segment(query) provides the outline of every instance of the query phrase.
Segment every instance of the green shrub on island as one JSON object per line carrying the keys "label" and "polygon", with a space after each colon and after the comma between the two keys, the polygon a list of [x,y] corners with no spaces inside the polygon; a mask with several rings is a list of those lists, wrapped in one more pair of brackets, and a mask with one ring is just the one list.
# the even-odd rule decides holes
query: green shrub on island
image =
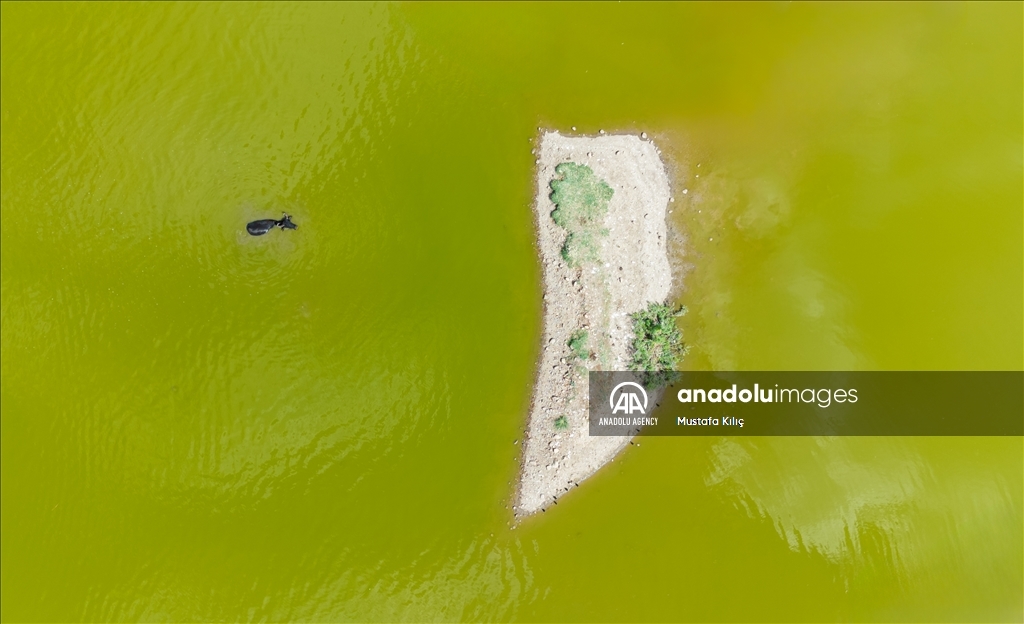
{"label": "green shrub on island", "polygon": [[566,415],[561,415],[554,420],[554,425],[557,430],[566,430],[569,425],[568,420]]}
{"label": "green shrub on island", "polygon": [[588,332],[584,330],[576,330],[571,336],[567,344],[570,350],[575,357],[580,360],[587,360],[590,356],[590,352],[588,344],[589,338]]}
{"label": "green shrub on island", "polygon": [[645,373],[643,376],[645,385],[657,387],[664,386],[674,379],[673,373],[687,349],[682,340],[682,334],[674,320],[688,311],[685,307],[674,308],[666,304],[650,303],[646,309],[632,314],[634,336],[630,366],[631,370]]}
{"label": "green shrub on island", "polygon": [[567,162],[555,166],[556,177],[550,184],[552,191],[550,198],[556,207],[551,216],[555,223],[568,232],[561,250],[562,258],[571,266],[579,266],[586,262],[598,261],[598,237],[608,235],[608,231],[601,227],[614,191],[608,184],[596,176],[588,166]]}
{"label": "green shrub on island", "polygon": [[568,234],[560,252],[561,255],[568,265],[574,267],[579,266],[586,262],[598,262],[598,246],[594,236],[591,232],[571,232]]}

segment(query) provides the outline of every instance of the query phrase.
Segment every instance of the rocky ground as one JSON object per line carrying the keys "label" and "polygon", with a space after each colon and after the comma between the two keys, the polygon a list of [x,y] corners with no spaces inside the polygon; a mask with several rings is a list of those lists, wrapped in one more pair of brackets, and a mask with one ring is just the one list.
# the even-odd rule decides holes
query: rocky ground
{"label": "rocky ground", "polygon": [[[630,442],[628,437],[589,437],[587,370],[627,370],[632,336],[630,314],[668,297],[672,279],[667,250],[666,212],[671,201],[669,178],[656,146],[644,135],[601,135],[594,137],[568,137],[550,131],[541,136],[538,152],[535,212],[538,249],[543,267],[544,301],[543,340],[523,452],[519,485],[513,510],[518,518],[541,511],[615,457]],[[587,165],[614,190],[603,225],[609,234],[599,239],[599,262],[571,268],[559,254],[567,233],[552,220],[551,181],[556,176],[555,167],[564,161]],[[567,345],[576,330],[589,332],[593,356],[580,361]],[[569,426],[559,429],[554,422],[565,415]]]}

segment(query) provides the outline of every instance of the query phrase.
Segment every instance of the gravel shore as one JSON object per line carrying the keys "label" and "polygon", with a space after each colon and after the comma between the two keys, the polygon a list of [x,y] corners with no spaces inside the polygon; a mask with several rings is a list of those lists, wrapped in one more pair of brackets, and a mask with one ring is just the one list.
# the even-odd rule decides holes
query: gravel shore
{"label": "gravel shore", "polygon": [[[630,437],[589,437],[587,370],[628,370],[632,333],[630,314],[646,307],[651,302],[664,302],[670,291],[672,277],[667,252],[666,212],[671,201],[669,179],[656,147],[645,135],[605,135],[594,137],[568,137],[548,131],[540,139],[537,167],[537,193],[534,205],[538,248],[543,268],[544,300],[543,336],[514,510],[517,518],[541,511],[614,458],[628,444]],[[559,254],[567,233],[552,220],[551,184],[556,166],[564,161],[587,165],[614,190],[603,225],[609,234],[600,238],[598,262],[572,268]],[[573,356],[567,343],[577,329],[589,332],[595,355],[583,363]],[[553,424],[559,416],[565,416],[569,426],[561,430]]]}

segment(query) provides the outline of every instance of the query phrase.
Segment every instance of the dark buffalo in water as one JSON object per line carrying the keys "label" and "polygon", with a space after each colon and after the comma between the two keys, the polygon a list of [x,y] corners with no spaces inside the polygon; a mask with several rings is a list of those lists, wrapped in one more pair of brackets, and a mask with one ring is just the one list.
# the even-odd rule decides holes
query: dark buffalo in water
{"label": "dark buffalo in water", "polygon": [[248,233],[253,236],[260,236],[265,234],[276,226],[282,229],[297,229],[297,225],[292,222],[289,215],[284,214],[282,219],[278,220],[272,219],[265,219],[249,222],[246,227]]}

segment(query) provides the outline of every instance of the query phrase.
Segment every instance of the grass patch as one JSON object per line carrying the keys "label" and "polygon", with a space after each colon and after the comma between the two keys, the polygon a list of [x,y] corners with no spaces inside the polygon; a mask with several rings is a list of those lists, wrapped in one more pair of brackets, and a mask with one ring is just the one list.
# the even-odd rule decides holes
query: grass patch
{"label": "grass patch", "polygon": [[561,415],[555,419],[554,424],[555,429],[560,430],[564,430],[568,429],[569,423],[566,415]]}
{"label": "grass patch", "polygon": [[587,262],[598,261],[598,244],[600,236],[608,236],[608,231],[601,226],[608,209],[608,204],[614,192],[606,182],[597,177],[589,167],[575,163],[561,163],[555,167],[556,177],[550,184],[552,191],[550,198],[556,207],[551,216],[555,223],[567,231],[567,235],[561,250],[562,258],[571,266],[579,266]]}
{"label": "grass patch", "polygon": [[685,307],[674,308],[664,304],[651,303],[646,309],[632,314],[634,336],[630,370],[644,372],[644,384],[654,387],[664,386],[672,381],[679,362],[688,350],[682,340],[682,334],[674,320],[687,312]]}
{"label": "grass patch", "polygon": [[567,344],[570,350],[575,357],[580,360],[586,360],[590,358],[589,339],[589,335],[587,331],[583,330],[576,330],[571,336]]}

